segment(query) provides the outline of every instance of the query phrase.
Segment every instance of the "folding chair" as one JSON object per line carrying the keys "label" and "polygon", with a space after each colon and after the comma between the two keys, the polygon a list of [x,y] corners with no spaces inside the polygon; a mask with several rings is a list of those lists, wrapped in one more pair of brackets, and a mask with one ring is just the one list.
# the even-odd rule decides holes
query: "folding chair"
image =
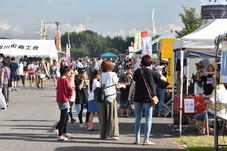
{"label": "folding chair", "polygon": [[172,114],[172,100],[171,98],[168,102],[163,105],[163,109],[162,113],[164,117],[167,117],[171,112]]}

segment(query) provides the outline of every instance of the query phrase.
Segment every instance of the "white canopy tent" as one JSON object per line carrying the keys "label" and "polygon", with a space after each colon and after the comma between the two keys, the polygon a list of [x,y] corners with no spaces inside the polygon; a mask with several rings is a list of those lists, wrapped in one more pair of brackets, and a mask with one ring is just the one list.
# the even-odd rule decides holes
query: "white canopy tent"
{"label": "white canopy tent", "polygon": [[180,49],[195,50],[199,50],[214,51],[215,47],[214,44],[214,40],[218,35],[227,31],[227,19],[214,19],[193,32],[185,36],[174,41],[174,49]]}
{"label": "white canopy tent", "polygon": [[[181,80],[180,93],[180,123],[179,132],[181,135],[182,129],[182,107],[183,87],[183,65],[184,67],[183,61],[184,59],[193,58],[214,58],[215,47],[214,42],[215,37],[224,32],[227,31],[227,19],[214,19],[195,31],[181,38],[174,41],[175,58],[180,60],[181,72],[180,76]],[[187,65],[187,70],[189,70],[189,68]]]}
{"label": "white canopy tent", "polygon": [[48,57],[57,59],[58,57],[57,51],[56,49],[54,40],[25,40],[3,39],[4,40],[0,40],[0,53],[2,53],[6,56],[13,57],[22,57],[25,55],[27,55],[29,57]]}

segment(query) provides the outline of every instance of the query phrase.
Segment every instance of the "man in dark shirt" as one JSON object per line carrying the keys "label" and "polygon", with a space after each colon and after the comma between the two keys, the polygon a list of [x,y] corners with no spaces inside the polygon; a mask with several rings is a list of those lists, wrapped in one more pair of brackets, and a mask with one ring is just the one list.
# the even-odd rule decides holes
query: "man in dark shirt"
{"label": "man in dark shirt", "polygon": [[10,71],[10,76],[12,83],[12,91],[17,91],[16,87],[17,75],[18,65],[15,61],[15,58],[13,57],[12,56],[11,61],[9,65],[9,66],[11,73]]}

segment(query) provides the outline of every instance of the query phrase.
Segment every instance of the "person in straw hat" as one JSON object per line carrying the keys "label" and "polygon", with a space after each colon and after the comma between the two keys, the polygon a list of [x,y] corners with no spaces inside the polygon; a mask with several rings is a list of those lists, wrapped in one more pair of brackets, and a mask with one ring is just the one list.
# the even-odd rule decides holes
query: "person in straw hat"
{"label": "person in straw hat", "polygon": [[194,83],[194,94],[197,95],[201,94],[202,92],[202,82],[200,77],[203,75],[203,70],[205,67],[203,62],[201,61],[197,63],[195,63],[197,72],[196,71],[195,77],[196,78],[192,80],[196,81]]}

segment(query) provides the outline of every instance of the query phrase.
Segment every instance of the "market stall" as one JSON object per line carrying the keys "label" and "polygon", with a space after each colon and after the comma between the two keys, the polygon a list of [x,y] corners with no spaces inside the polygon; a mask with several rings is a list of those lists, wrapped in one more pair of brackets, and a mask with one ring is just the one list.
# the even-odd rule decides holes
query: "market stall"
{"label": "market stall", "polygon": [[0,53],[2,53],[6,56],[13,57],[24,57],[24,55],[27,55],[29,57],[41,57],[45,58],[48,57],[52,59],[57,59],[58,57],[57,51],[56,49],[54,40],[25,40],[3,39],[4,40],[0,40]]}
{"label": "market stall", "polygon": [[[180,102],[180,106],[179,104],[180,110],[179,134],[183,133],[182,132],[182,121],[183,93],[183,74],[188,72],[189,68],[188,64],[191,57],[192,58],[214,58],[214,52],[215,48],[214,44],[214,40],[217,35],[226,31],[227,24],[227,20],[225,19],[214,19],[195,31],[181,38],[174,41],[175,61],[175,71],[177,68],[177,64],[179,68],[179,70],[178,68],[180,74],[179,77],[180,81],[175,80],[175,83],[179,83],[179,90],[180,96],[179,95]],[[188,80],[187,82],[186,87],[188,86]],[[185,65],[186,69],[182,67],[184,67]],[[171,96],[174,97],[174,95]],[[186,71],[183,70],[188,70]]]}

